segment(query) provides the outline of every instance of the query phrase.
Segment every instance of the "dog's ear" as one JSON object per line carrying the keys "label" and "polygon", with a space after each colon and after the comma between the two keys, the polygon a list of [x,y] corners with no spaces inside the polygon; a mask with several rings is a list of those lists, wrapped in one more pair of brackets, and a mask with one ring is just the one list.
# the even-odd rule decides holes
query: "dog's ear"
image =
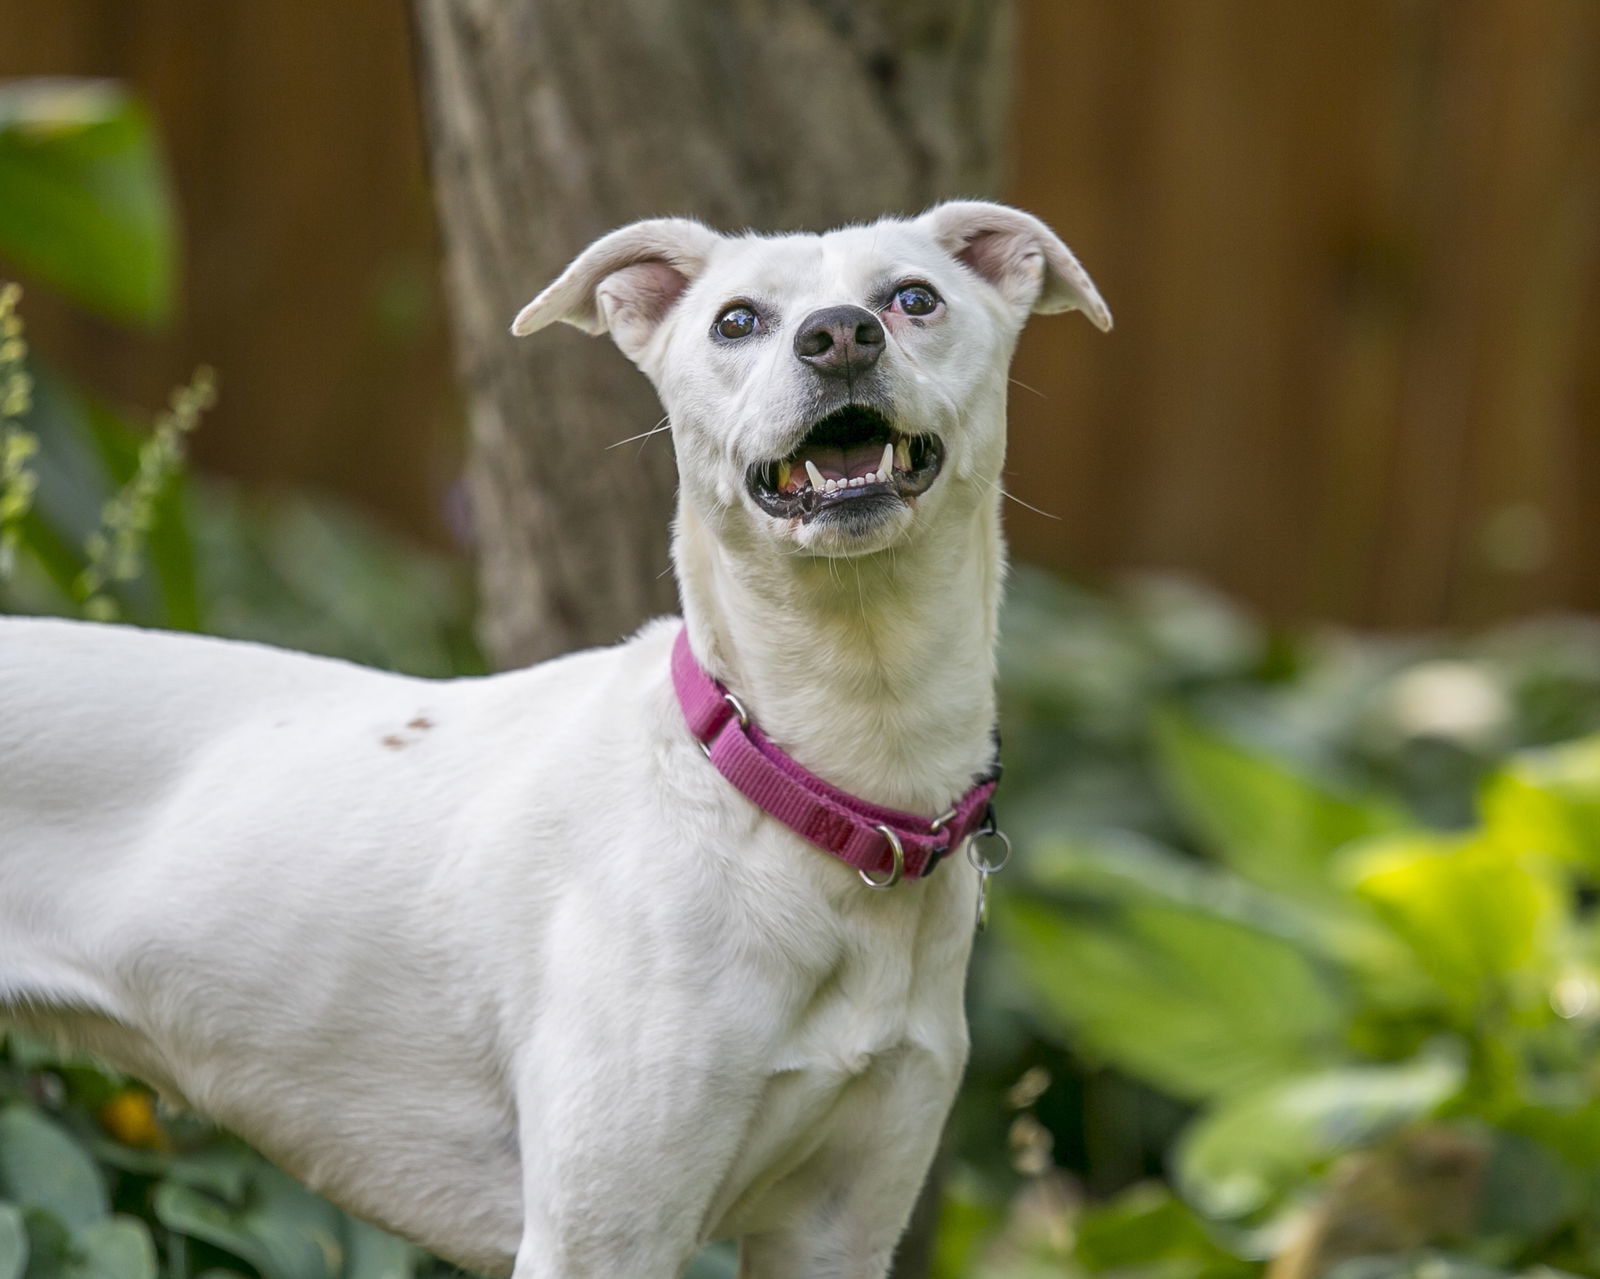
{"label": "dog's ear", "polygon": [[995,288],[1022,315],[1080,309],[1101,332],[1112,328],[1112,315],[1090,278],[1064,243],[1042,221],[1020,210],[984,201],[954,201],[935,206],[920,218],[943,248]]}
{"label": "dog's ear", "polygon": [[613,231],[594,242],[552,283],[520,311],[510,328],[513,335],[529,335],[557,321],[569,323],[591,334],[610,333],[620,348],[632,357],[640,350],[690,282],[702,271],[719,235],[696,221],[680,218],[643,220]]}

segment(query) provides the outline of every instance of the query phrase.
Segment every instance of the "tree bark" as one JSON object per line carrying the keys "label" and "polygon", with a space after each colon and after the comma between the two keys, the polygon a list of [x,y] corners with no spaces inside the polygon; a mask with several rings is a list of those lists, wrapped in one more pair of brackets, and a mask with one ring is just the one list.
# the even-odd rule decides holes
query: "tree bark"
{"label": "tree bark", "polygon": [[519,344],[506,332],[513,314],[594,237],[643,215],[689,214],[725,230],[814,228],[923,208],[943,197],[990,194],[998,184],[1012,21],[1009,2],[974,0],[414,0],[418,50],[460,367],[468,396],[472,440],[466,477],[479,544],[483,636],[494,661],[518,665],[584,645],[614,641],[675,601],[666,552],[674,476],[667,437],[607,448],[653,427],[661,413],[648,385],[611,346],[565,330]]}

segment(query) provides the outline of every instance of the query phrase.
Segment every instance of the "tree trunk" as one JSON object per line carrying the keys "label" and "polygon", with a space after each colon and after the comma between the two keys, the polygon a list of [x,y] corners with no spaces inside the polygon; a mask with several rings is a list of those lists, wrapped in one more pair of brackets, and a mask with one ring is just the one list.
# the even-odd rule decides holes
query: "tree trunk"
{"label": "tree trunk", "polygon": [[674,478],[667,437],[607,448],[650,429],[661,413],[647,384],[609,344],[563,330],[518,344],[506,331],[515,312],[595,236],[639,216],[688,213],[724,230],[826,227],[895,211],[914,212],[943,197],[991,193],[997,185],[1010,51],[1011,6],[983,0],[414,0],[423,89],[461,371],[467,388],[472,438],[467,483],[477,529],[485,643],[499,664],[525,663],[584,645],[614,641],[675,602],[666,551]]}

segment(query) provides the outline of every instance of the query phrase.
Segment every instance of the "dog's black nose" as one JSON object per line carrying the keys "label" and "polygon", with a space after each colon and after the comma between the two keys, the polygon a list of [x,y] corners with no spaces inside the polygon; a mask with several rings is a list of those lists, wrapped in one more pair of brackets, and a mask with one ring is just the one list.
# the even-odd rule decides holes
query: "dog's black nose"
{"label": "dog's black nose", "polygon": [[794,349],[797,357],[824,375],[852,379],[874,366],[884,347],[885,336],[882,324],[874,314],[859,306],[841,305],[815,311],[803,320],[795,336]]}

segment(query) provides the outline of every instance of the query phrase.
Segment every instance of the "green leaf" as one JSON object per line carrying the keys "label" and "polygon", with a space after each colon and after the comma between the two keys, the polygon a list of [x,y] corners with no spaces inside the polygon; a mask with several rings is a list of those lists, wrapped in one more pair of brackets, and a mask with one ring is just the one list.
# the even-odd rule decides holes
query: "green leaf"
{"label": "green leaf", "polygon": [[1518,1135],[1500,1132],[1493,1137],[1489,1164],[1484,1181],[1477,1229],[1485,1235],[1507,1235],[1525,1244],[1546,1237],[1566,1221],[1579,1207],[1579,1189],[1576,1177],[1553,1152],[1536,1141]]}
{"label": "green leaf", "polygon": [[344,1215],[341,1221],[346,1262],[340,1279],[412,1279],[416,1271],[419,1253],[412,1245],[360,1219]]}
{"label": "green leaf", "polygon": [[48,1214],[74,1234],[106,1217],[108,1210],[107,1194],[93,1161],[67,1132],[30,1109],[14,1105],[0,1112],[0,1194],[22,1208],[36,1208]]}
{"label": "green leaf", "polygon": [[261,1157],[240,1144],[225,1143],[207,1150],[171,1157],[165,1167],[165,1178],[209,1193],[229,1204],[237,1206],[244,1202],[252,1186],[252,1179],[262,1166]]}
{"label": "green leaf", "polygon": [[1543,860],[1518,856],[1513,850],[1482,836],[1457,837],[1419,833],[1380,839],[1350,850],[1344,870],[1358,895],[1371,904],[1411,948],[1420,966],[1433,976],[1464,1017],[1473,1020],[1486,1008],[1505,1006],[1529,1008],[1542,1003],[1568,913],[1566,893]]}
{"label": "green leaf", "polygon": [[1482,805],[1488,836],[1524,854],[1546,854],[1588,868],[1591,874],[1600,874],[1600,736],[1517,755],[1508,766],[1489,780],[1484,789]]}
{"label": "green leaf", "polygon": [[344,1265],[337,1210],[275,1169],[265,1165],[257,1172],[243,1206],[233,1206],[190,1186],[167,1181],[155,1190],[154,1207],[158,1220],[168,1228],[215,1245],[255,1267],[264,1279],[337,1279]]}
{"label": "green leaf", "polygon": [[171,312],[176,256],[175,222],[166,179],[146,111],[119,87],[105,80],[16,80],[0,85],[0,247],[0,255],[106,318],[149,326],[164,321]]}
{"label": "green leaf", "polygon": [[1004,1219],[1003,1203],[997,1203],[985,1194],[977,1176],[968,1168],[957,1164],[949,1170],[939,1211],[938,1226],[930,1269],[931,1279],[964,1279],[980,1272],[979,1260],[984,1242],[1002,1227]]}
{"label": "green leaf", "polygon": [[1109,1203],[1085,1210],[1077,1223],[1073,1259],[1091,1273],[1110,1273],[1129,1279],[1133,1276],[1192,1276],[1196,1279],[1221,1279],[1225,1276],[1245,1277],[1255,1273],[1255,1267],[1220,1248],[1191,1210],[1164,1187],[1147,1183],[1128,1190]]}
{"label": "green leaf", "polygon": [[1404,815],[1389,801],[1342,794],[1266,755],[1218,735],[1187,715],[1170,710],[1155,717],[1154,735],[1164,783],[1206,849],[1250,882],[1303,897],[1324,899],[1336,893],[1328,878],[1328,856],[1344,844],[1404,825]]}
{"label": "green leaf", "polygon": [[1031,897],[1012,892],[996,894],[995,929],[1044,1003],[1043,1007],[1076,1045],[1176,1096],[1193,1099],[1227,1094],[1307,1071],[1340,1049],[1349,1012],[1344,984],[1305,940],[1231,905],[1221,891],[1211,900],[1182,886],[1193,874],[1176,855],[1146,850],[1144,860],[1168,864],[1170,884],[1147,869],[1136,879],[1118,866],[1115,855],[1086,846],[1050,850],[1047,889]]}
{"label": "green leaf", "polygon": [[0,1202],[0,1279],[22,1279],[28,1258],[28,1239],[21,1210],[13,1204]]}
{"label": "green leaf", "polygon": [[1600,1212],[1600,1091],[1580,1101],[1565,1104],[1553,1103],[1526,1106],[1501,1116],[1498,1127],[1534,1141],[1565,1159],[1572,1167],[1587,1171],[1596,1182],[1597,1192],[1592,1201]]}
{"label": "green leaf", "polygon": [[63,1279],[157,1279],[157,1255],[145,1224],[131,1217],[119,1216],[93,1224],[74,1239],[72,1258],[62,1272]]}
{"label": "green leaf", "polygon": [[1180,1140],[1175,1155],[1175,1171],[1185,1195],[1209,1216],[1225,1219],[1243,1217],[1263,1209],[1316,1173],[1334,1156],[1371,1143],[1404,1124],[1432,1114],[1459,1091],[1466,1079],[1462,1062],[1451,1053],[1436,1052],[1399,1065],[1349,1067],[1324,1071],[1227,1100],[1191,1126]]}
{"label": "green leaf", "polygon": [[739,1267],[736,1246],[724,1240],[703,1249],[698,1253],[684,1273],[683,1279],[734,1279]]}
{"label": "green leaf", "polygon": [[28,1208],[23,1215],[28,1237],[28,1264],[25,1274],[28,1279],[62,1279],[71,1258],[71,1237],[66,1227],[52,1214],[37,1208]]}

